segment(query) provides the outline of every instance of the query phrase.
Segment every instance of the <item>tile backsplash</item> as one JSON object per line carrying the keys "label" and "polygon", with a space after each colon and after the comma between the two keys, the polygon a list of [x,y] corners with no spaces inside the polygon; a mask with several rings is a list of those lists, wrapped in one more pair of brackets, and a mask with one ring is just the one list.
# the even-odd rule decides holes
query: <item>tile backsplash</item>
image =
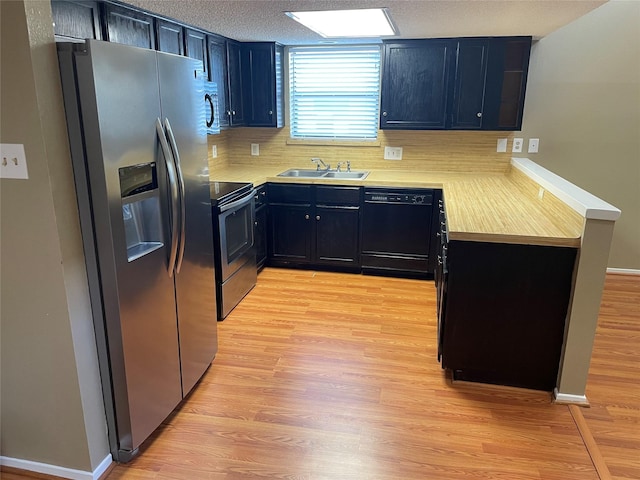
{"label": "tile backsplash", "polygon": [[[349,160],[353,170],[374,169],[425,171],[456,171],[503,172],[508,169],[512,155],[509,150],[505,153],[496,153],[497,139],[506,137],[510,146],[514,132],[444,131],[400,131],[380,130],[378,140],[374,142],[350,145],[331,144],[315,145],[290,142],[288,127],[282,129],[242,127],[223,131],[218,135],[209,135],[209,162],[212,169],[235,165],[271,165],[292,168],[313,168],[309,158],[320,157],[334,168],[338,162]],[[403,147],[402,160],[384,160],[384,146]],[[259,156],[251,156],[251,144],[259,144]],[[212,144],[217,146],[217,158],[212,157]]]}

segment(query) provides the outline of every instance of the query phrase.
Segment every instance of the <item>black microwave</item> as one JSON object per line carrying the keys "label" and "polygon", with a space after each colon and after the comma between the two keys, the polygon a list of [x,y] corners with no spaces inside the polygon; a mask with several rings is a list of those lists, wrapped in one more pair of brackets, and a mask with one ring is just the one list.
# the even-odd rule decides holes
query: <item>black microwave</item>
{"label": "black microwave", "polygon": [[216,134],[220,133],[219,106],[219,101],[217,84],[214,82],[205,82],[204,89],[205,113],[206,111],[205,119],[207,134]]}

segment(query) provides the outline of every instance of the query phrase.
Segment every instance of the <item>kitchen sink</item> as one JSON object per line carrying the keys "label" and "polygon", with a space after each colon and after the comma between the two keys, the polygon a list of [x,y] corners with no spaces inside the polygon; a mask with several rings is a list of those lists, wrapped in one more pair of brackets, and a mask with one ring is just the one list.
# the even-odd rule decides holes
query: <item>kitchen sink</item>
{"label": "kitchen sink", "polygon": [[350,179],[364,179],[370,172],[347,172],[329,171],[322,178]]}
{"label": "kitchen sink", "polygon": [[277,176],[282,177],[298,177],[315,178],[322,177],[328,172],[324,171],[320,171],[313,169],[290,169],[288,170],[277,175]]}
{"label": "kitchen sink", "polygon": [[308,169],[290,169],[277,175],[279,177],[317,178],[339,179],[350,180],[357,180],[364,179],[369,173],[368,171],[354,172],[331,171]]}

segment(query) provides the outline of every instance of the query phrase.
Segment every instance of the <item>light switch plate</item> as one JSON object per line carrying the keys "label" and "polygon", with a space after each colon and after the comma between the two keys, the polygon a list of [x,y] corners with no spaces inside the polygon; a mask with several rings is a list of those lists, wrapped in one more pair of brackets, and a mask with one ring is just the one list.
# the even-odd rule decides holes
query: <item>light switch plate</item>
{"label": "light switch plate", "polygon": [[387,160],[400,160],[402,159],[403,149],[402,147],[393,147],[385,146],[384,151],[384,159]]}
{"label": "light switch plate", "polygon": [[0,178],[23,179],[28,179],[28,173],[24,148],[24,144],[4,144],[0,144]]}
{"label": "light switch plate", "polygon": [[523,144],[523,138],[514,138],[513,141],[512,152],[515,153],[520,153],[522,152]]}
{"label": "light switch plate", "polygon": [[251,147],[251,155],[254,156],[259,156],[259,144],[253,144],[252,142]]}
{"label": "light switch plate", "polygon": [[496,151],[500,153],[507,152],[507,138],[502,138],[497,140],[497,149]]}
{"label": "light switch plate", "polygon": [[539,145],[539,139],[537,138],[531,138],[529,139],[528,148],[528,153],[538,153]]}

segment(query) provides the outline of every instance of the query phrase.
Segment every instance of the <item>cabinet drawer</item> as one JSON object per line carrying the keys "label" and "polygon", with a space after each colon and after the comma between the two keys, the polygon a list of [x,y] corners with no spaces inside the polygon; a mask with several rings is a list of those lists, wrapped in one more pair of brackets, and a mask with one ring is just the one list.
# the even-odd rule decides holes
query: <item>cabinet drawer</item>
{"label": "cabinet drawer", "polygon": [[345,186],[326,186],[316,185],[315,198],[316,204],[331,205],[359,205],[361,187]]}
{"label": "cabinet drawer", "polygon": [[311,185],[283,184],[269,184],[269,199],[270,203],[283,203],[310,204],[312,200],[312,194]]}

